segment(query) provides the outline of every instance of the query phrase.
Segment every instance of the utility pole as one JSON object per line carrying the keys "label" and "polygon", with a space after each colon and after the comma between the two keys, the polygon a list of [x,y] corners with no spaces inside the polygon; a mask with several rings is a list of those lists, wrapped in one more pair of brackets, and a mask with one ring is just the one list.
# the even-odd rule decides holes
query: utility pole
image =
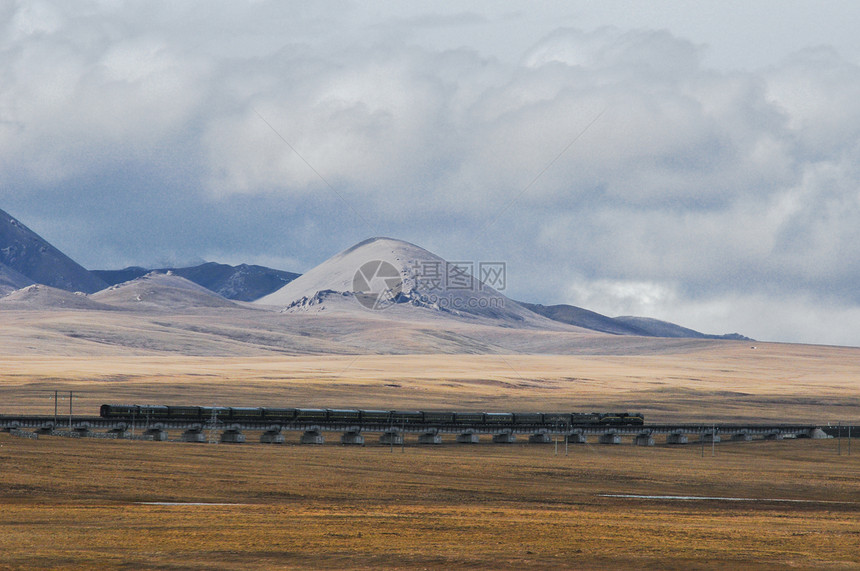
{"label": "utility pole", "polygon": [[712,456],[715,456],[715,443],[716,439],[715,424],[712,424]]}
{"label": "utility pole", "polygon": [[566,424],[565,439],[565,456],[568,456],[569,438],[571,430],[569,423],[567,426]]}
{"label": "utility pole", "polygon": [[58,411],[58,390],[54,390],[54,399],[55,403],[54,412],[54,427],[58,426],[57,425]]}
{"label": "utility pole", "polygon": [[73,392],[69,390],[69,429],[71,432],[72,428],[72,412],[73,396]]}
{"label": "utility pole", "polygon": [[838,443],[837,450],[838,455],[841,455],[841,421],[838,421],[837,426],[837,439]]}

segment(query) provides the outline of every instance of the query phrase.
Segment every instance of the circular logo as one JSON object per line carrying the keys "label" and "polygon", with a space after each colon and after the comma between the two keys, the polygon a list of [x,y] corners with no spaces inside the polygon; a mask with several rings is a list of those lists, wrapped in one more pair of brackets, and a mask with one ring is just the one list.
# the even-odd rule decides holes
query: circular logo
{"label": "circular logo", "polygon": [[373,310],[384,309],[395,303],[402,290],[403,282],[400,273],[395,266],[388,262],[379,260],[374,260],[365,263],[356,271],[353,281],[353,290],[359,303],[365,307]]}

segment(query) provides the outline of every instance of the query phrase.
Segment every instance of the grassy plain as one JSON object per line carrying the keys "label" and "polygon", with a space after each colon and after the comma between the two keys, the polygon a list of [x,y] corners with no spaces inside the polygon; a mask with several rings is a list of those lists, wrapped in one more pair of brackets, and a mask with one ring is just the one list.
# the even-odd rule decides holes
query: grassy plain
{"label": "grassy plain", "polygon": [[[447,408],[506,411],[511,410],[633,410],[643,412],[649,422],[680,421],[721,422],[767,420],[823,423],[860,418],[860,349],[777,344],[724,343],[671,354],[647,355],[382,355],[263,357],[113,356],[66,357],[0,356],[0,413],[53,414],[53,390],[75,391],[74,410],[77,414],[96,414],[101,403],[201,404],[231,406],[282,406],[426,409]],[[61,413],[68,410],[67,399],[60,404]]]}
{"label": "grassy plain", "polygon": [[[714,457],[696,447],[571,446],[568,457],[550,445],[491,445],[390,448],[373,444],[360,449],[329,445],[319,447],[128,442],[50,437],[28,440],[0,434],[0,511],[0,568],[253,569],[292,568],[669,568],[857,568],[860,564],[860,455],[837,455],[834,441],[751,442],[718,445]],[[669,495],[745,498],[749,501],[609,498],[613,494]]]}
{"label": "grassy plain", "polygon": [[[289,433],[287,446],[185,444],[44,437],[32,441],[0,433],[0,568],[123,568],[127,569],[296,568],[859,568],[860,561],[860,448],[838,456],[835,440],[724,443],[702,456],[700,447],[571,446],[568,456],[554,454],[554,445],[492,445],[390,448],[370,444],[365,448],[295,446],[298,436]],[[770,420],[818,423],[860,420],[860,349],[768,344],[724,343],[659,355],[392,355],[261,357],[127,356],[54,357],[32,355],[0,356],[0,413],[52,414],[54,390],[75,391],[74,413],[95,415],[102,402],[489,410],[632,410],[644,412],[648,422]],[[610,498],[612,494],[670,495],[743,498],[748,501]]]}

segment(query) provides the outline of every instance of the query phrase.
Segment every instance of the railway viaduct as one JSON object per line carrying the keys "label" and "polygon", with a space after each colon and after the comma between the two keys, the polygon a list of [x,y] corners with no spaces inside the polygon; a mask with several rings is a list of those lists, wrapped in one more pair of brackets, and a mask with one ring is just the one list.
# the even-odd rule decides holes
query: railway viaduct
{"label": "railway viaduct", "polygon": [[418,444],[441,444],[443,435],[453,435],[455,442],[466,444],[479,442],[482,435],[490,437],[493,443],[512,443],[522,438],[531,443],[563,442],[573,444],[588,443],[590,438],[601,444],[621,444],[624,438],[639,446],[652,446],[661,436],[666,444],[686,444],[692,441],[714,443],[722,440],[745,441],[754,439],[825,438],[860,434],[860,427],[842,426],[821,426],[801,424],[716,424],[686,423],[631,426],[575,425],[474,424],[467,427],[455,424],[435,423],[401,426],[384,423],[320,421],[280,423],[248,420],[223,422],[214,417],[210,421],[170,419],[146,420],[111,419],[91,416],[58,417],[50,416],[0,415],[0,430],[23,436],[54,435],[85,437],[168,440],[168,431],[181,431],[180,442],[201,442],[242,443],[246,441],[245,432],[259,433],[260,443],[280,444],[285,442],[284,432],[301,431],[300,444],[324,444],[326,432],[341,433],[340,443],[347,445],[365,445],[365,434],[378,434],[380,443],[386,445],[402,445],[407,435],[417,435]]}

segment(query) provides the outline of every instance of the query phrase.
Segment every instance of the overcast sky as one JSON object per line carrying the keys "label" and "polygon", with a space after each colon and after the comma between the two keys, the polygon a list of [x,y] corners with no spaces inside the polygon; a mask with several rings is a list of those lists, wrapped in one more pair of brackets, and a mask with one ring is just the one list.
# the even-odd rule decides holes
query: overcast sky
{"label": "overcast sky", "polygon": [[408,240],[454,261],[505,261],[510,297],[543,304],[569,303],[611,315],[645,315],[712,333],[739,332],[760,340],[860,345],[860,3],[853,1],[574,2],[237,2],[71,1],[0,2],[0,206],[89,269],[206,261],[257,263],[300,273],[366,237],[381,235]]}

